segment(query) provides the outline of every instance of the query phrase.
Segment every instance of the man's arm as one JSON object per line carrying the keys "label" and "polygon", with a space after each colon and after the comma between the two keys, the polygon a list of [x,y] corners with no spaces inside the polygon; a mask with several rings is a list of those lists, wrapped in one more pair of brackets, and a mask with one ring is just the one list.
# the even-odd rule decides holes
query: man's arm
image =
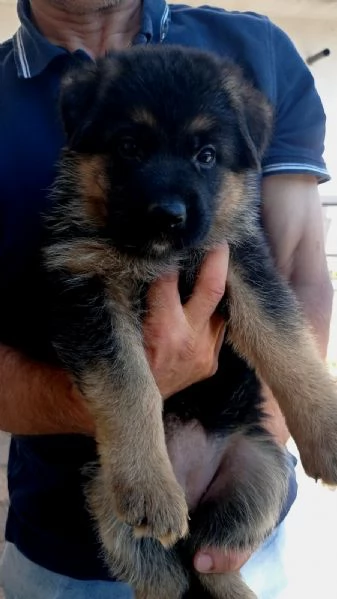
{"label": "man's arm", "polygon": [[54,434],[63,433],[75,433],[94,434],[94,427],[91,418],[80,395],[76,390],[66,373],[59,369],[50,367],[31,360],[19,352],[0,344],[0,429],[13,434],[22,435]]}
{"label": "man's arm", "polygon": [[[304,175],[274,175],[264,179],[262,185],[263,209],[263,222],[277,266],[291,284],[317,339],[323,358],[326,354],[332,306],[333,291],[328,272],[324,247],[324,238],[321,207],[316,178]],[[197,553],[194,559],[194,567],[201,572],[225,572],[239,570],[249,558],[251,554],[229,552],[225,554],[214,548],[207,548]],[[270,416],[266,425],[279,442],[285,444],[289,436],[284,420],[278,405],[270,391],[266,388],[265,393],[266,401],[265,410]]]}
{"label": "man's arm", "polygon": [[333,289],[329,276],[325,254],[322,213],[316,178],[305,175],[279,175],[265,178],[262,186],[263,208],[263,219],[265,227],[277,266],[289,281],[300,303],[317,339],[322,356],[326,356],[332,307]]}

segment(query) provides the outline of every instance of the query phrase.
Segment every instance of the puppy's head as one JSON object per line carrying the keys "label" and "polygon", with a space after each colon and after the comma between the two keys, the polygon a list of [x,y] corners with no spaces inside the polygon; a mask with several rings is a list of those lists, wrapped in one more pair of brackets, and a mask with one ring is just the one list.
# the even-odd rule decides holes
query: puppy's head
{"label": "puppy's head", "polygon": [[62,85],[61,96],[62,115],[68,141],[66,154],[73,161],[72,170],[75,175],[77,205],[83,221],[95,226],[121,251],[136,254],[158,256],[199,245],[205,241],[220,212],[222,225],[239,207],[244,195],[244,177],[247,171],[257,170],[269,139],[271,124],[271,110],[263,95],[248,84],[237,68],[207,53],[176,47],[141,48],[137,47],[94,64],[86,65],[66,75]]}

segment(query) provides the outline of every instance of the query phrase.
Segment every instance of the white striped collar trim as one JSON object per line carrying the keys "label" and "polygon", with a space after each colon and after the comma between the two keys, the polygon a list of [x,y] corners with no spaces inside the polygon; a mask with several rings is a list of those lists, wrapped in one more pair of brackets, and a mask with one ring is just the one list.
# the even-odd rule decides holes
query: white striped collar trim
{"label": "white striped collar trim", "polygon": [[30,78],[31,74],[26,54],[23,42],[22,35],[22,28],[20,27],[14,36],[14,38],[16,45],[17,53],[19,60],[20,64],[21,72],[24,78]]}
{"label": "white striped collar trim", "polygon": [[167,34],[169,21],[169,7],[167,3],[165,3],[165,8],[162,17],[160,27],[160,42],[163,42]]}

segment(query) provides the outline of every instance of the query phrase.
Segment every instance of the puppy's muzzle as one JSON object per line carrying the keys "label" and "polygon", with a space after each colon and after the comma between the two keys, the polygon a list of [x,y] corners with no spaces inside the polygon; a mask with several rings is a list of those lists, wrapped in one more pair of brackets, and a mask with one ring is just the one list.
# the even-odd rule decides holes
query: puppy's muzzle
{"label": "puppy's muzzle", "polygon": [[168,233],[174,230],[178,230],[183,228],[186,222],[187,216],[186,206],[181,200],[172,200],[163,202],[151,204],[148,209],[148,215],[153,229],[159,233]]}

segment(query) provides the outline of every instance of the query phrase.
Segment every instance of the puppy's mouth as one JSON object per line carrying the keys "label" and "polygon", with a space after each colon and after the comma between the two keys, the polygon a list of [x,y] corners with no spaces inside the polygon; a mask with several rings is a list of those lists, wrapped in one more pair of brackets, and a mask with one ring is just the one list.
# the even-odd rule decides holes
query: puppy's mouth
{"label": "puppy's mouth", "polygon": [[152,259],[161,259],[176,253],[185,248],[185,245],[182,238],[173,237],[167,234],[162,233],[155,236],[136,240],[124,245],[124,249],[128,252]]}
{"label": "puppy's mouth", "polygon": [[182,228],[179,230],[175,229],[171,231],[156,231],[143,225],[143,227],[131,227],[119,231],[119,235],[114,236],[114,240],[119,250],[133,256],[143,258],[162,261],[164,259],[180,255],[200,243],[204,237],[205,231],[200,228],[190,230],[189,228]]}
{"label": "puppy's mouth", "polygon": [[159,238],[149,243],[148,249],[148,253],[160,256],[169,252],[172,251],[172,242],[163,235]]}
{"label": "puppy's mouth", "polygon": [[146,245],[145,252],[149,255],[153,257],[164,257],[168,255],[172,255],[176,253],[179,253],[190,246],[189,240],[187,235],[182,232],[179,235],[176,231],[172,236],[169,232],[156,235],[149,239]]}

